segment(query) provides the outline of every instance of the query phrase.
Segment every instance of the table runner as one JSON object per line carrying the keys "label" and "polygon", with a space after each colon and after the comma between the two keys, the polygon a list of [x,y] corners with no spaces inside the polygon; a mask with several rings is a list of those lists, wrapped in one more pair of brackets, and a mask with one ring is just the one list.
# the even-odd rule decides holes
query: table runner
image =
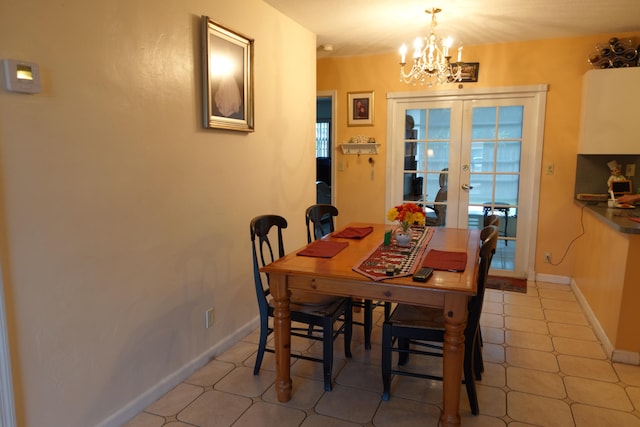
{"label": "table runner", "polygon": [[[396,246],[395,240],[389,245],[381,244],[363,258],[353,270],[375,281],[398,277],[408,276],[412,275],[421,264],[423,254],[433,234],[434,230],[430,227],[414,228],[413,238],[408,248]],[[393,266],[393,274],[387,275],[387,269],[389,266]]]}

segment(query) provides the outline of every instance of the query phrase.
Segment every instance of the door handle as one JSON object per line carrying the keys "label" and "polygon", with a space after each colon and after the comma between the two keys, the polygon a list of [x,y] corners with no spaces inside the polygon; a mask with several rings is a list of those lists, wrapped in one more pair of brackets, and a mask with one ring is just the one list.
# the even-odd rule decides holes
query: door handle
{"label": "door handle", "polygon": [[471,186],[467,184],[462,184],[461,188],[464,190],[469,190],[473,189],[473,186]]}

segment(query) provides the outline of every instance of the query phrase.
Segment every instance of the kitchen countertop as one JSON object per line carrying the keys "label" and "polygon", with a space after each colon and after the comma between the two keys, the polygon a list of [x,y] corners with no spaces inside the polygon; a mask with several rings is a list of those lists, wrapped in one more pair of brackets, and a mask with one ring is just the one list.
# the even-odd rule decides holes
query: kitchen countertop
{"label": "kitchen countertop", "polygon": [[638,206],[634,209],[610,208],[604,203],[592,204],[581,201],[577,201],[575,202],[594,213],[595,216],[621,233],[634,234],[640,234],[640,222],[636,222],[629,219],[630,218],[640,219],[640,206]]}

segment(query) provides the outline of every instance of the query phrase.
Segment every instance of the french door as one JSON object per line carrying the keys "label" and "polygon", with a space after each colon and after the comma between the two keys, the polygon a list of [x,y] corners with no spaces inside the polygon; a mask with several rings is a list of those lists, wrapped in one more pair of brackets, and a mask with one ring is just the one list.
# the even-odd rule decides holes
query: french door
{"label": "french door", "polygon": [[390,93],[388,106],[390,122],[389,128],[387,209],[401,202],[414,202],[423,205],[427,214],[427,225],[460,228],[482,228],[486,216],[497,215],[500,219],[498,248],[492,263],[492,274],[516,277],[533,276],[538,186],[540,167],[546,86],[467,92],[460,91],[413,95]]}

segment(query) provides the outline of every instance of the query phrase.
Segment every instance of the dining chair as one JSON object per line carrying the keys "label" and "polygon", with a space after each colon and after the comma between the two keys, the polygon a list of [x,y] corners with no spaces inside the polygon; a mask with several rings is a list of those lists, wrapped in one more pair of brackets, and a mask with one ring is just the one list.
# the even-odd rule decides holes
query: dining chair
{"label": "dining chair", "polygon": [[[334,205],[320,204],[315,204],[308,207],[305,214],[305,220],[307,228],[307,235],[308,243],[312,242],[312,235],[314,240],[318,239],[335,231],[334,217],[338,216],[338,210]],[[371,339],[373,319],[373,310],[378,306],[386,304],[382,302],[375,303],[371,300],[353,299],[352,305],[357,313],[361,308],[363,311],[363,322],[353,321],[353,324],[364,327],[364,331],[365,349],[371,349]],[[390,305],[385,307],[386,312],[390,311]]]}
{"label": "dining chair", "polygon": [[[433,373],[410,371],[406,368],[392,370],[392,353],[398,353],[398,366],[407,365],[409,354],[443,357],[445,323],[442,310],[436,308],[416,306],[408,304],[398,304],[388,320],[383,323],[382,354],[383,400],[389,400],[390,394],[391,374],[438,380],[442,380],[442,373]],[[465,340],[464,360],[463,365],[464,381],[472,413],[477,416],[479,409],[475,381],[481,379],[480,368],[474,366],[482,363],[479,344],[477,340],[480,318],[484,296],[486,280],[492,257],[495,252],[498,236],[497,226],[487,226],[487,238],[481,242],[479,266],[477,281],[477,294],[469,300],[467,325],[464,332]],[[397,341],[397,347],[393,346]]]}
{"label": "dining chair", "polygon": [[[291,335],[323,342],[323,354],[322,359],[306,355],[290,353],[292,357],[323,363],[324,389],[329,392],[332,388],[333,342],[340,334],[344,334],[344,351],[347,358],[351,358],[352,314],[351,298],[318,294],[291,289],[290,302],[290,321],[306,325],[306,327],[291,327]],[[250,231],[252,246],[254,281],[260,316],[260,333],[258,349],[254,369],[254,376],[259,373],[265,351],[274,353],[273,349],[267,347],[267,338],[274,330],[268,319],[273,318],[274,308],[269,286],[269,276],[260,272],[260,268],[280,258],[285,255],[282,230],[287,227],[286,219],[277,215],[260,215],[250,221]],[[270,239],[269,235],[275,240],[273,244]],[[263,276],[266,277],[266,286],[263,280]]]}
{"label": "dining chair", "polygon": [[335,231],[334,217],[338,216],[338,209],[334,206],[330,204],[315,204],[308,207],[305,213],[305,219],[307,230],[307,239],[308,243],[312,243],[312,235],[314,240]]}
{"label": "dining chair", "polygon": [[484,217],[483,222],[483,226],[486,227],[490,225],[494,225],[498,227],[499,227],[500,219],[499,215],[493,214]]}
{"label": "dining chair", "polygon": [[448,197],[448,168],[444,168],[440,173],[439,178],[439,189],[434,199],[434,205],[425,205],[425,225],[430,226],[445,226],[447,204],[438,204],[441,202],[446,202]]}
{"label": "dining chair", "polygon": [[[481,232],[480,237],[481,241],[484,241],[489,235],[492,229],[488,226],[495,226],[495,227],[499,234],[500,222],[500,218],[497,214],[492,214],[484,217],[484,227]],[[478,364],[475,365],[475,368],[480,370],[480,372],[484,372],[484,367],[482,362],[481,351],[478,351],[477,354],[479,354],[480,359]],[[483,341],[481,328],[478,328],[478,335],[477,339],[479,348],[483,346]]]}

